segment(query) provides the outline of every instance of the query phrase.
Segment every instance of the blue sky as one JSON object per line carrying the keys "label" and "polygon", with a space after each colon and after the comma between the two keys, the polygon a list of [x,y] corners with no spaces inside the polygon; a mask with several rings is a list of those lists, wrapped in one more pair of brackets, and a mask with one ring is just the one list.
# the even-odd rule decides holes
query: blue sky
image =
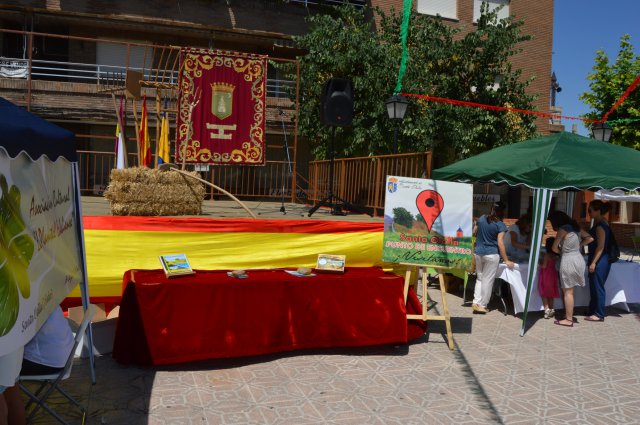
{"label": "blue sky", "polygon": [[[603,49],[613,62],[619,50],[619,42],[622,35],[628,33],[631,37],[630,42],[635,48],[636,55],[640,55],[640,0],[554,0],[554,31],[553,64],[552,68],[562,89],[556,96],[556,105],[563,107],[563,116],[578,116],[590,110],[578,97],[590,87],[586,76],[592,72],[597,49]],[[583,135],[589,135],[581,121],[563,120],[566,130],[571,131],[572,123],[578,123],[578,132]]]}

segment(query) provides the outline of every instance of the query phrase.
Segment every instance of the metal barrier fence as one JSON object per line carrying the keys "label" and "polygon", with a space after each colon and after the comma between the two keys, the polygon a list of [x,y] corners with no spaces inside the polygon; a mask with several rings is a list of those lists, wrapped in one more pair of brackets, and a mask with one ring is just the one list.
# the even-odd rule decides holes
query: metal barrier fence
{"label": "metal barrier fence", "polygon": [[[200,171],[202,178],[224,189],[238,197],[251,198],[281,199],[283,194],[287,202],[292,199],[293,176],[286,161],[266,161],[266,165],[261,167],[251,166],[211,166],[205,171]],[[111,170],[115,167],[115,152],[87,151],[78,150],[81,195],[102,195],[109,183]],[[211,187],[206,186],[206,197],[211,200],[217,194]],[[297,197],[306,197],[306,188],[298,186],[296,190]],[[128,155],[129,164],[136,164],[138,156],[134,153]],[[306,181],[298,176],[299,181]],[[190,165],[189,170],[194,168]]]}
{"label": "metal barrier fence", "polygon": [[431,168],[432,152],[427,152],[354,158],[334,159],[333,183],[329,181],[330,167],[330,160],[314,161],[309,163],[309,202],[316,202],[324,198],[329,192],[329,187],[333,187],[333,194],[357,206],[372,209],[375,213],[384,208],[384,190],[387,175],[392,175],[422,178],[429,178],[431,174]]}

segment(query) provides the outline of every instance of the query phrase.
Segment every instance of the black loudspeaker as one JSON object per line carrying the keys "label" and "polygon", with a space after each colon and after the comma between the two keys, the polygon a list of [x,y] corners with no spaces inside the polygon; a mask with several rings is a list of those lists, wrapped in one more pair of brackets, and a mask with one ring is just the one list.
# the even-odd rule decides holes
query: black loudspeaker
{"label": "black loudspeaker", "polygon": [[321,100],[321,119],[324,124],[330,126],[347,126],[351,125],[353,117],[353,94],[351,81],[343,78],[330,78],[324,83]]}

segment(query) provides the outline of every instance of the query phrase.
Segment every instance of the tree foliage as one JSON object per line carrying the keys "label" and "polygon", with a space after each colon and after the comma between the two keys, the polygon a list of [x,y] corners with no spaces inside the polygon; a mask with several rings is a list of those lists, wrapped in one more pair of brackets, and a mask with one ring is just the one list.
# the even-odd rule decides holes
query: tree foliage
{"label": "tree foliage", "polygon": [[395,223],[402,225],[410,229],[413,227],[413,215],[406,209],[402,207],[396,207],[398,208],[393,208],[394,220]]}
{"label": "tree foliage", "polygon": [[[614,63],[610,63],[609,59],[604,50],[597,50],[592,73],[586,77],[590,82],[590,91],[583,93],[580,97],[592,110],[582,117],[592,119],[600,119],[614,104],[640,74],[640,56],[635,55],[633,46],[630,42],[630,35],[623,35],[620,41],[620,49]],[[640,150],[640,121],[612,123],[613,132],[611,138],[612,143],[634,148]],[[616,110],[609,116],[607,120],[640,119],[640,89],[636,88]]]}
{"label": "tree foliage", "polygon": [[[341,77],[351,79],[354,86],[355,106],[353,126],[336,129],[337,151],[339,156],[361,156],[392,153],[394,124],[387,116],[385,100],[392,95],[396,83],[402,50],[400,39],[401,15],[392,10],[387,15],[378,9],[366,11],[349,6],[343,6],[308,18],[310,29],[308,33],[295,39],[298,45],[309,53],[300,58],[301,66],[300,84],[301,88],[299,127],[300,134],[307,138],[317,158],[325,158],[332,130],[321,123],[319,114],[322,85],[330,77]],[[519,45],[530,38],[521,34],[522,22],[511,18],[500,19],[485,6],[474,30],[466,34],[446,24],[439,18],[414,13],[411,17],[408,38],[409,58],[403,84],[403,92],[421,94],[493,105],[532,109],[533,96],[525,91],[530,81],[523,81],[520,70],[513,69],[509,59],[519,51]],[[439,157],[447,156],[447,162],[473,155],[497,146],[523,140],[535,135],[534,117],[434,103],[411,98],[408,112],[399,128],[399,152],[423,151],[431,147]],[[377,30],[372,26],[376,15],[379,23]]]}

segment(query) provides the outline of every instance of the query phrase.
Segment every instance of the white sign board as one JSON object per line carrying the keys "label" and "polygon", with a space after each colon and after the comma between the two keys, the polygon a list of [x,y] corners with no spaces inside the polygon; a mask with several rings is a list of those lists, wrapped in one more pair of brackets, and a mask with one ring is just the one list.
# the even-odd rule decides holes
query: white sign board
{"label": "white sign board", "polygon": [[76,192],[73,185],[72,164],[62,157],[53,163],[44,156],[35,161],[23,152],[15,158],[10,158],[4,149],[0,148],[0,307],[0,356],[13,351],[28,342],[53,310],[82,279],[81,253],[78,238],[78,219],[75,212]]}
{"label": "white sign board", "polygon": [[403,177],[389,176],[387,180],[385,201],[383,261],[395,263],[406,263],[447,268],[472,269],[472,215],[473,187],[469,184]]}

